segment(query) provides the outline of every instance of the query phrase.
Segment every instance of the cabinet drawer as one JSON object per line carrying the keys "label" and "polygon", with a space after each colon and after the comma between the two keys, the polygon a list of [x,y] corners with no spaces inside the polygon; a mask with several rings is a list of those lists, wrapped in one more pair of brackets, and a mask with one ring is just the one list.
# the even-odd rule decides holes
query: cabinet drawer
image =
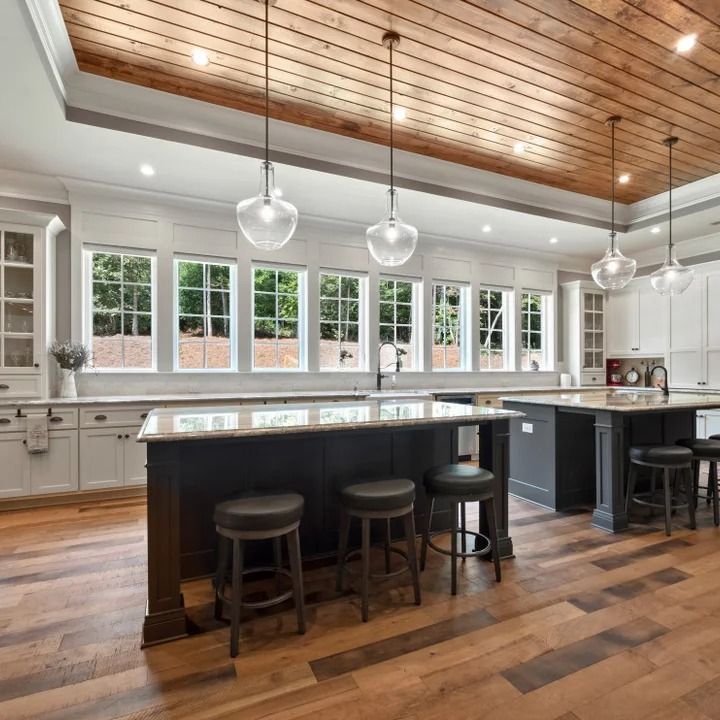
{"label": "cabinet drawer", "polygon": [[30,376],[4,376],[0,381],[0,401],[5,398],[18,398],[39,397],[41,393],[41,381],[40,377],[36,375]]}
{"label": "cabinet drawer", "polygon": [[[19,431],[25,432],[26,428],[26,419],[24,416],[28,413],[48,414],[48,407],[33,407],[31,408],[20,408],[21,416],[18,417],[17,412],[18,408],[9,408],[0,410],[0,432]],[[78,411],[74,408],[63,408],[57,410],[53,409],[52,414],[48,418],[48,427],[50,431],[59,430],[76,429],[78,425]]]}
{"label": "cabinet drawer", "polygon": [[500,396],[494,395],[476,395],[476,405],[486,407],[502,408],[502,401],[500,400]]}
{"label": "cabinet drawer", "polygon": [[602,372],[598,372],[596,373],[583,373],[581,379],[581,385],[605,385],[606,381],[605,374]]}
{"label": "cabinet drawer", "polygon": [[83,408],[80,411],[80,425],[84,428],[94,428],[118,426],[141,425],[152,408],[152,407],[139,406],[131,407],[124,406],[122,407],[113,407],[109,408],[105,407]]}

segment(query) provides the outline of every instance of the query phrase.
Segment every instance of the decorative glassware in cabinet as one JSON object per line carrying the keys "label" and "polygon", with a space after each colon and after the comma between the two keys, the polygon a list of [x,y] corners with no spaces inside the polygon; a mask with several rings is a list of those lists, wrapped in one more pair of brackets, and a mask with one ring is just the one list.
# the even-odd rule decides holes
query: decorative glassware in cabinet
{"label": "decorative glassware in cabinet", "polygon": [[28,265],[32,266],[34,259],[33,255],[34,239],[33,234],[19,232],[5,231],[4,236],[4,252],[3,256],[5,263],[9,263],[21,265]]}

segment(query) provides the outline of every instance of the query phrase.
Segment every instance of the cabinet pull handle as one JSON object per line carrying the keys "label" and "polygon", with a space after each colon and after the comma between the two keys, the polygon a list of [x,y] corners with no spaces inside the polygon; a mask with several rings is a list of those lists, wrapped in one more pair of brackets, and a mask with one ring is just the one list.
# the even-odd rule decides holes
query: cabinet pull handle
{"label": "cabinet pull handle", "polygon": [[0,385],[0,390],[6,390],[10,389],[10,386],[4,383],[3,383],[1,384]]}
{"label": "cabinet pull handle", "polygon": [[49,418],[49,422],[58,423],[63,422],[64,418],[61,417],[56,415],[54,415]]}
{"label": "cabinet pull handle", "polygon": [[22,444],[26,445],[27,444],[27,440],[25,439],[23,439],[22,442]]}
{"label": "cabinet pull handle", "polygon": [[146,412],[142,412],[140,416],[141,419],[146,419],[148,415],[148,413]]}
{"label": "cabinet pull handle", "polygon": [[0,418],[0,424],[9,424],[11,423],[11,419],[6,417],[2,417],[4,418]]}
{"label": "cabinet pull handle", "polygon": [[107,416],[103,414],[99,414],[95,416],[94,419],[98,421],[102,421],[107,420]]}

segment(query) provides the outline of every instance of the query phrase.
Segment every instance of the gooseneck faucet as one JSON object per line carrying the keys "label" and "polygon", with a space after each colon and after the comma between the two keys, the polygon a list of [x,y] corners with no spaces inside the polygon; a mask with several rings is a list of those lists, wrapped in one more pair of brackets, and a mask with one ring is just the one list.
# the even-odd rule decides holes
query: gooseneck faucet
{"label": "gooseneck faucet", "polygon": [[663,370],[664,374],[664,383],[661,387],[664,395],[669,397],[669,379],[668,372],[666,367],[662,365],[656,365],[650,371],[651,375],[654,375],[655,371],[659,369]]}
{"label": "gooseneck faucet", "polygon": [[[394,348],[396,356],[395,364],[396,372],[401,372],[401,352],[395,343],[391,341],[384,341],[378,345],[378,358],[376,380],[376,387],[379,392],[382,388],[382,379],[386,377],[386,375],[382,374],[381,359],[381,351],[384,346],[391,346]],[[390,363],[384,367],[387,367],[393,363]]]}

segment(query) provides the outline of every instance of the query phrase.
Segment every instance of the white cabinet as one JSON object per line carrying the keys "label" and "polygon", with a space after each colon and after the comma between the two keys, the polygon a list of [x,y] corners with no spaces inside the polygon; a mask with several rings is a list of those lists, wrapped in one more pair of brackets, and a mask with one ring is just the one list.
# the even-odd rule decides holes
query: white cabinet
{"label": "white cabinet", "polygon": [[566,367],[572,377],[574,385],[604,383],[605,373],[605,335],[606,331],[605,294],[593,283],[585,281],[575,281],[562,284],[564,309],[564,359]]}
{"label": "white cabinet", "polygon": [[631,282],[627,288],[619,291],[612,291],[608,293],[606,318],[607,332],[607,353],[609,357],[619,357],[636,356],[649,357],[665,355],[667,342],[667,298],[657,295],[652,289],[647,278],[641,278]]}
{"label": "white cabinet", "polygon": [[80,489],[88,490],[146,484],[146,444],[135,442],[140,426],[80,430]]}
{"label": "white cabinet", "polygon": [[634,353],[639,345],[639,308],[638,293],[631,291],[617,291],[608,293],[607,306],[607,348],[609,357],[615,357]]}
{"label": "white cabinet", "polygon": [[146,443],[141,443],[137,442],[136,438],[141,426],[138,426],[127,430],[124,437],[123,466],[123,477],[124,485],[144,485],[147,481],[146,464],[147,460]]}
{"label": "white cabinet", "polygon": [[27,449],[25,443],[25,432],[1,432],[0,437],[0,466],[2,470],[0,474],[0,498],[16,497],[30,494],[29,467]]}
{"label": "white cabinet", "polygon": [[30,491],[32,495],[74,491],[78,489],[78,430],[54,430],[49,433],[48,453],[26,454],[29,465],[29,475]]}

